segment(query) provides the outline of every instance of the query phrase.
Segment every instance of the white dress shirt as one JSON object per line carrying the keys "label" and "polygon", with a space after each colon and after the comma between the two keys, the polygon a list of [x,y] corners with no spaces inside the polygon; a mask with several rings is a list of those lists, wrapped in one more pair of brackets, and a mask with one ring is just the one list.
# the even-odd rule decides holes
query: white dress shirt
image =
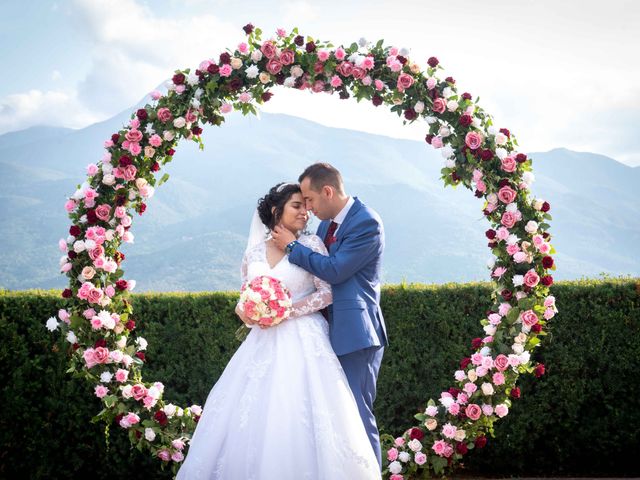
{"label": "white dress shirt", "polygon": [[340,227],[348,213],[351,207],[354,203],[353,197],[349,196],[347,202],[341,211],[331,220],[338,224],[335,232],[334,233],[334,237],[340,228]]}

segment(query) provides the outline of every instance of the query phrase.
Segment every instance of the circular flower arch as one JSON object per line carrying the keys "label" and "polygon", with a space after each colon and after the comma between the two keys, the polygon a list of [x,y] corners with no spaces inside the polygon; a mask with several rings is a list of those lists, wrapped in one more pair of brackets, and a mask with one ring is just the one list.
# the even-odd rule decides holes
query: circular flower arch
{"label": "circular flower arch", "polygon": [[167,86],[167,93],[151,92],[152,102],[134,113],[129,123],[104,143],[105,153],[101,161],[87,166],[87,179],[64,204],[72,223],[67,239],[60,239],[61,271],[69,277],[69,287],[62,292],[66,306],[46,323],[51,331],[61,325],[71,346],[70,371],[89,379],[104,408],[93,419],[125,429],[136,448],[146,450],[176,471],[186,452],[190,438],[201,413],[201,406],[179,407],[164,400],[162,383],[144,381],[141,374],[147,341],[136,333],[136,318],[129,300],[136,281],[123,279],[121,242],[132,242],[133,210],[142,216],[155,188],[169,179],[167,174],[156,178],[163,165],[172,160],[178,140],[186,139],[201,143],[202,124],[221,125],[229,112],[256,113],[256,105],[269,101],[275,86],[339,95],[341,99],[353,98],[387,106],[407,123],[424,121],[427,143],[441,152],[446,163],[441,174],[445,185],[463,185],[484,203],[482,209],[491,226],[486,232],[492,256],[488,264],[493,285],[492,307],[480,321],[484,335],[472,340],[469,356],[462,359],[451,386],[414,417],[419,422],[398,436],[383,435],[384,476],[393,480],[444,473],[454,467],[471,449],[484,446],[496,420],[508,414],[512,401],[521,395],[515,381],[524,373],[544,374],[544,365],[531,362],[530,353],[540,342],[548,322],[556,313],[555,299],[548,292],[553,280],[548,270],[555,270],[548,230],[550,204],[529,194],[533,179],[531,160],[517,149],[516,138],[506,129],[497,127],[469,93],[459,93],[453,77],[440,78],[441,67],[435,57],[428,58],[425,70],[411,60],[406,51],[361,39],[358,43],[339,47],[279,29],[271,39],[262,41],[262,31],[250,24],[243,27],[248,39],[214,59],[204,60],[196,70],[177,71]]}

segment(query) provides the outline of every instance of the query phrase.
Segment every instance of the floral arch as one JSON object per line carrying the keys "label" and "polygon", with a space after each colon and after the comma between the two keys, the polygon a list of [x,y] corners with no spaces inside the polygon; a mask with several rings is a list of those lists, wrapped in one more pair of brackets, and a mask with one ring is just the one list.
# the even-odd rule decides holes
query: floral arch
{"label": "floral arch", "polygon": [[[557,311],[554,298],[548,294],[553,279],[548,270],[555,270],[549,232],[549,203],[531,196],[532,164],[526,154],[518,152],[516,139],[507,129],[495,127],[492,117],[484,112],[469,93],[459,93],[453,77],[440,78],[441,67],[435,57],[428,58],[425,71],[397,48],[362,41],[339,47],[279,29],[271,40],[261,40],[262,32],[250,24],[243,27],[248,39],[214,59],[204,60],[196,70],[177,71],[168,85],[168,93],[152,92],[152,102],[134,113],[129,123],[104,143],[106,151],[100,163],[87,166],[87,179],[64,204],[72,223],[67,239],[60,239],[61,271],[69,277],[69,287],[62,292],[67,304],[57,315],[72,347],[70,371],[89,379],[104,408],[94,419],[128,430],[130,441],[141,450],[146,450],[176,471],[185,454],[189,440],[201,412],[201,406],[180,407],[164,401],[162,383],[144,381],[141,372],[145,359],[146,340],[135,333],[135,315],[128,299],[136,281],[124,279],[123,254],[117,250],[123,242],[132,242],[133,210],[142,216],[155,188],[169,179],[167,174],[157,178],[162,166],[171,160],[179,139],[201,142],[202,124],[222,125],[228,112],[256,113],[255,105],[269,101],[274,86],[338,94],[342,99],[353,98],[387,106],[406,122],[425,121],[426,143],[440,150],[446,162],[441,174],[445,185],[464,185],[483,202],[482,210],[491,227],[485,233],[493,256],[489,266],[493,283],[492,308],[481,321],[482,335],[472,340],[470,354],[461,360],[449,389],[415,416],[417,423],[398,436],[383,435],[384,476],[396,480],[427,474],[441,475],[474,448],[483,447],[495,421],[507,415],[512,401],[521,395],[515,381],[524,373],[544,374],[544,365],[531,363],[530,352],[539,345],[549,321]],[[53,331],[59,324],[54,316],[46,324]]]}

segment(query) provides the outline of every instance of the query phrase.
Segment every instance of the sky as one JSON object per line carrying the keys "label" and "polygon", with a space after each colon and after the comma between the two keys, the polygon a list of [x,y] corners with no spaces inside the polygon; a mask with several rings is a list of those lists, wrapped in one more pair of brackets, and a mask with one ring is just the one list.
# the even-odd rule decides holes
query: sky
{"label": "sky", "polygon": [[[0,2],[0,62],[4,70],[0,84],[0,134],[42,124],[81,128],[129,109],[172,75],[175,69],[194,68],[204,59],[215,57],[246,39],[241,27],[250,22],[264,30],[263,39],[280,27],[289,30],[297,26],[304,35],[346,45],[363,38],[410,49],[409,58],[424,67],[429,56],[437,56],[445,70],[441,75],[455,77],[459,89],[480,97],[480,105],[503,127],[515,134],[523,152],[544,151],[559,147],[604,154],[633,167],[640,165],[640,66],[637,60],[640,43],[640,2],[633,0],[449,0],[369,0],[365,2],[285,0],[278,1],[184,0],[34,0],[30,2],[7,0]],[[427,125],[420,122],[405,126],[395,114],[367,104],[339,100],[334,96],[294,91],[280,87],[261,111],[294,115],[330,126],[355,129],[395,137],[423,140]]]}

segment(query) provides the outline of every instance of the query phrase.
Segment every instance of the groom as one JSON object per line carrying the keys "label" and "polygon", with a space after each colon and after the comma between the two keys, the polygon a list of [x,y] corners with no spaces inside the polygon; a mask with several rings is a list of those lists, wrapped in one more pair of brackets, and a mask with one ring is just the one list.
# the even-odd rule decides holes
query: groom
{"label": "groom", "polygon": [[379,215],[356,197],[350,197],[345,192],[342,177],[337,169],[326,163],[317,163],[308,167],[298,178],[307,209],[322,221],[316,233],[323,240],[328,251],[328,256],[317,253],[297,242],[294,235],[289,231],[277,226],[272,233],[276,244],[289,255],[289,261],[332,285],[333,304],[328,307],[330,339],[333,348],[340,361],[358,405],[359,412],[378,461],[381,466],[381,453],[379,435],[373,411],[378,373],[387,339],[385,324],[380,307],[381,263],[384,246],[384,229]]}

